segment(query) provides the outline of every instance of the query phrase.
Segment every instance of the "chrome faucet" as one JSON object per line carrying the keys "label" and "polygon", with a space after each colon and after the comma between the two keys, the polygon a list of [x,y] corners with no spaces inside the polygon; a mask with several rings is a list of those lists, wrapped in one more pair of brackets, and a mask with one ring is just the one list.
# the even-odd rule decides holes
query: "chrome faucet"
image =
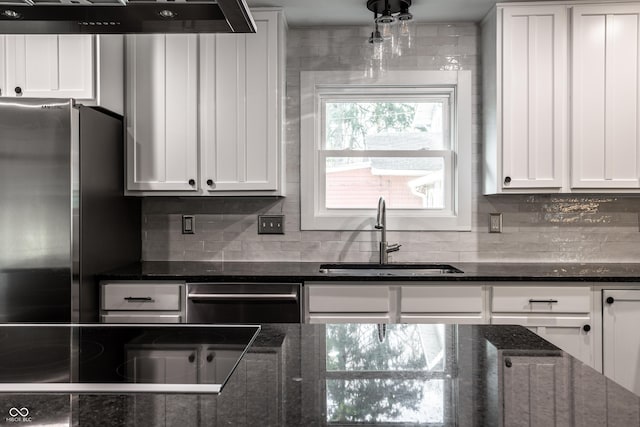
{"label": "chrome faucet", "polygon": [[401,245],[397,243],[389,245],[386,240],[386,204],[384,198],[380,196],[378,203],[377,218],[377,222],[374,227],[377,229],[381,230],[381,240],[379,243],[379,264],[388,264],[388,253],[392,252],[399,251]]}

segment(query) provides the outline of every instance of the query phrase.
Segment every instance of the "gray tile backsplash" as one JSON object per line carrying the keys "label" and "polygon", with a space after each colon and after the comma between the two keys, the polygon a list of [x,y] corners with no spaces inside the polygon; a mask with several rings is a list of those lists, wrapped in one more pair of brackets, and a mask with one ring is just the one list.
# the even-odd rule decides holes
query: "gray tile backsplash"
{"label": "gray tile backsplash", "polygon": [[[474,75],[473,142],[473,228],[471,232],[388,232],[388,241],[402,243],[401,251],[391,254],[392,261],[418,262],[534,262],[640,262],[640,231],[639,226],[640,198],[631,196],[526,195],[482,196],[481,191],[481,139],[479,28],[473,23],[457,24],[423,24],[418,27],[416,53],[393,63],[390,69],[472,70]],[[370,27],[324,27],[318,28],[290,29],[288,33],[285,142],[286,156],[287,198],[186,198],[148,197],[143,200],[143,260],[250,261],[376,261],[378,232],[300,231],[299,186],[300,179],[299,74],[300,70],[363,70],[368,50],[365,42]],[[266,213],[286,214],[285,235],[257,235],[257,215]],[[503,212],[503,234],[488,234],[489,212]],[[181,235],[181,214],[196,215],[196,234]]]}

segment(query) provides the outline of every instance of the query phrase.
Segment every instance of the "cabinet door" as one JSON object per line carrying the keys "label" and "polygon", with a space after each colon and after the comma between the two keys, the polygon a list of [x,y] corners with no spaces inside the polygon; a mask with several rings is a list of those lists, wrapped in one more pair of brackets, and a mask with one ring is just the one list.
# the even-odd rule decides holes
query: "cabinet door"
{"label": "cabinet door", "polygon": [[7,60],[5,69],[7,86],[3,96],[43,97],[89,99],[94,98],[94,59],[95,41],[93,36],[89,35],[6,35],[5,52]]}
{"label": "cabinet door", "polygon": [[587,5],[573,7],[572,108],[572,188],[639,188],[639,165],[640,147],[638,130],[639,120],[639,86],[640,70],[638,64],[640,3],[623,4]]}
{"label": "cabinet door", "polygon": [[197,35],[159,35],[127,36],[126,44],[127,100],[126,104],[127,162],[127,190],[144,190],[193,191],[197,190],[197,169],[198,147],[197,122]]}
{"label": "cabinet door", "polygon": [[637,394],[640,394],[640,336],[637,329],[640,322],[640,290],[604,290],[603,295],[603,358],[604,374],[626,388]]}
{"label": "cabinet door", "polygon": [[504,7],[502,17],[502,142],[503,188],[560,188],[562,184],[563,158],[566,144],[567,50],[567,23],[565,6]]}
{"label": "cabinet door", "polygon": [[257,29],[257,34],[222,34],[201,36],[202,82],[202,117],[201,121],[203,188],[210,192],[242,190],[278,190],[278,183],[280,123],[279,86],[279,41],[277,13],[254,12]]}
{"label": "cabinet door", "polygon": [[562,317],[550,316],[507,316],[493,315],[491,321],[492,324],[496,324],[511,325],[515,324],[525,326],[533,332],[570,354],[584,363],[595,368],[595,341],[594,334],[597,333],[592,324],[590,316],[566,316]]}

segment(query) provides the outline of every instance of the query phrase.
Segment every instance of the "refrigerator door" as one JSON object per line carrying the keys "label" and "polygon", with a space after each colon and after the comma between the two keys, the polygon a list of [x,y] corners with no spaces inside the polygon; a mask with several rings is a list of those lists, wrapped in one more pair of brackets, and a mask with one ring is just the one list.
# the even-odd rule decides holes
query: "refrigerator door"
{"label": "refrigerator door", "polygon": [[0,322],[67,322],[71,320],[72,240],[72,205],[78,202],[72,198],[72,166],[79,163],[71,158],[78,153],[72,153],[71,101],[50,99],[16,100],[0,100]]}

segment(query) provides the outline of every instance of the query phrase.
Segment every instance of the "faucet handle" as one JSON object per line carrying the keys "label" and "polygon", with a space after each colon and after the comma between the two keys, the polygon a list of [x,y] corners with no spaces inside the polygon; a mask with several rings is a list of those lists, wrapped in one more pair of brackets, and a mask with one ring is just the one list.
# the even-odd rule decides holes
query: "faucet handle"
{"label": "faucet handle", "polygon": [[375,224],[374,227],[376,229],[380,230],[384,229],[384,225],[382,225],[378,223],[379,224]]}
{"label": "faucet handle", "polygon": [[387,253],[399,251],[401,246],[403,245],[396,243],[387,246],[386,251]]}

